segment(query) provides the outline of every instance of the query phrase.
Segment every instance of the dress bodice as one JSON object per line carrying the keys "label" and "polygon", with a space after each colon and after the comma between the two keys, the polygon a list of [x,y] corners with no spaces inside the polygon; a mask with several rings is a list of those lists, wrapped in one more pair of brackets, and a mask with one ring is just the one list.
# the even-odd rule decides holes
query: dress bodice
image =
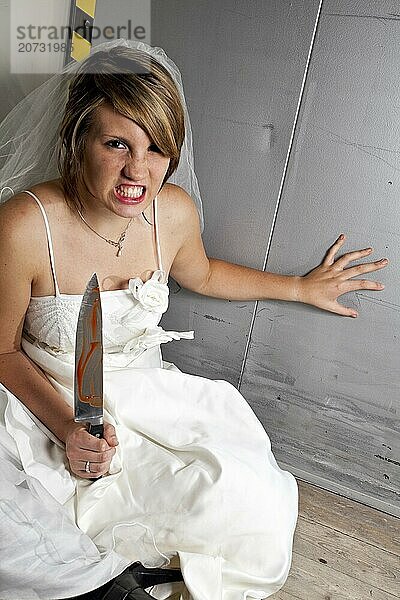
{"label": "dress bodice", "polygon": [[[159,269],[153,272],[151,278],[144,282],[138,277],[130,279],[127,289],[104,291],[100,292],[102,309],[104,362],[105,366],[128,366],[147,350],[158,347],[162,343],[181,338],[193,339],[193,332],[184,332],[166,331],[159,327],[160,319],[168,307],[169,290],[165,274],[162,268],[160,249],[156,230],[157,249]],[[66,362],[72,362],[74,358],[75,336],[82,295],[61,294],[59,290],[55,270],[52,240],[47,216],[42,205],[36,196],[28,192],[38,203],[44,217],[49,249],[50,260],[56,292],[54,296],[31,297],[25,317],[23,337],[26,342],[42,347],[52,354],[63,355]],[[154,222],[156,228],[156,212]]]}

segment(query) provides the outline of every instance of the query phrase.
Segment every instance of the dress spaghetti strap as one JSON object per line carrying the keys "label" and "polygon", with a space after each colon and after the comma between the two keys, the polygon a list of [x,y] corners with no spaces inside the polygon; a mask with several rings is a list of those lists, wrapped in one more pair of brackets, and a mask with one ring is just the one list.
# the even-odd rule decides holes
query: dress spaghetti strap
{"label": "dress spaghetti strap", "polygon": [[159,232],[158,223],[158,199],[156,195],[153,204],[154,226],[154,232],[156,244],[157,257],[158,265],[158,269],[164,273],[165,275],[162,263],[161,252]]}
{"label": "dress spaghetti strap", "polygon": [[28,194],[35,199],[42,213],[44,220],[46,230],[50,260],[51,268],[53,277],[55,292],[56,297],[60,295],[56,274],[54,256],[52,240],[48,218],[44,208],[41,202],[37,196],[33,192],[26,190],[22,191]]}

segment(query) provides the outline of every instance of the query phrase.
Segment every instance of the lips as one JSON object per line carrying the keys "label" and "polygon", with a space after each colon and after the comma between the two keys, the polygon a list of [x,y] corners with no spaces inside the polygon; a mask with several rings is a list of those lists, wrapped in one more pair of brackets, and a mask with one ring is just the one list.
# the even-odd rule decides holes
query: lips
{"label": "lips", "polygon": [[141,203],[145,199],[146,193],[146,186],[120,184],[114,188],[114,193],[118,200],[123,203],[132,205]]}

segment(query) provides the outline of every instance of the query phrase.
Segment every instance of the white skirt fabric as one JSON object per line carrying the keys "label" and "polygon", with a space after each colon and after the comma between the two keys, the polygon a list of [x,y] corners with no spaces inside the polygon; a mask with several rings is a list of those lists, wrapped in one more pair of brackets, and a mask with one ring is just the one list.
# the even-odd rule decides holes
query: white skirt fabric
{"label": "white skirt fabric", "polygon": [[[105,419],[115,425],[119,444],[108,475],[92,482],[76,478],[68,471],[64,448],[9,390],[0,384],[0,467],[2,484],[0,491],[0,598],[9,600],[54,599],[73,597],[98,587],[121,572],[132,562],[139,561],[148,566],[165,566],[178,555],[187,590],[182,597],[198,600],[238,600],[267,598],[284,584],[290,567],[293,536],[297,518],[297,487],[293,476],[279,468],[271,451],[270,441],[262,426],[241,394],[230,384],[185,374],[154,357],[160,356],[158,348],[146,352],[133,368],[111,367],[104,372]],[[24,350],[46,374],[55,388],[72,404],[73,361],[24,341]]]}

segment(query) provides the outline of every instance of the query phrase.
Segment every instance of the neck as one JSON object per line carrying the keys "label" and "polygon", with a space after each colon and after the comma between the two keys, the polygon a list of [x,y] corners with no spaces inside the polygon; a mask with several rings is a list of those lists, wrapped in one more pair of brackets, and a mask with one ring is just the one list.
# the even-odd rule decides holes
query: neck
{"label": "neck", "polygon": [[112,204],[110,202],[110,207],[106,205],[95,197],[87,190],[84,190],[87,192],[80,195],[82,205],[81,214],[97,232],[109,238],[117,238],[125,228],[130,221],[136,221],[141,223],[142,219],[141,213],[135,216],[129,215],[117,214],[111,209]]}

